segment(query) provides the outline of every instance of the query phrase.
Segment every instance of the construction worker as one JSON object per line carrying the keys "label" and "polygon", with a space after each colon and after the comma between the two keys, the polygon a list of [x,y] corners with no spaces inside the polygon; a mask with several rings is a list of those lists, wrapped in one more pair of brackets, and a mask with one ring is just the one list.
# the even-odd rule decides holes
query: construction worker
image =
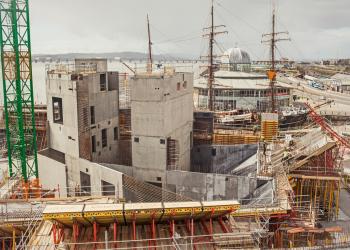
{"label": "construction worker", "polygon": [[254,126],[253,127],[253,133],[255,136],[258,130],[258,127],[256,125]]}
{"label": "construction worker", "polygon": [[264,139],[263,142],[263,146],[262,144],[263,148],[263,154],[266,158],[267,145]]}
{"label": "construction worker", "polygon": [[286,148],[283,153],[283,156],[281,160],[282,160],[283,165],[285,165],[285,163],[288,159],[289,158],[289,154]]}

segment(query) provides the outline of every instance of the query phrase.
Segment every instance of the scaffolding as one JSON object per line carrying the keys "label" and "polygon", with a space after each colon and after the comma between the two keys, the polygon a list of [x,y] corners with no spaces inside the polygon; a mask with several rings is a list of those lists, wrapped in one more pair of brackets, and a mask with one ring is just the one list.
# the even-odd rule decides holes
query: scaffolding
{"label": "scaffolding", "polygon": [[169,138],[168,138],[166,143],[167,145],[167,170],[179,170],[179,160],[180,156],[179,147],[179,142],[180,141]]}
{"label": "scaffolding", "polygon": [[129,77],[128,73],[119,73],[119,108],[122,109],[130,109],[131,107],[131,89],[129,81]]}

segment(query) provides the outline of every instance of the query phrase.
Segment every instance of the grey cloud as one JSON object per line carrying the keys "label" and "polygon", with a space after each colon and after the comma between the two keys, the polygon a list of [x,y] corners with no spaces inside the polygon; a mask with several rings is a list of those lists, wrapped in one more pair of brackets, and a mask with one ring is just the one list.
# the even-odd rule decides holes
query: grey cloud
{"label": "grey cloud", "polygon": [[[210,0],[63,0],[30,0],[32,39],[33,53],[40,53],[131,51],[145,52],[147,48],[146,14],[150,14],[155,53],[163,53],[186,54],[199,57],[201,53],[205,52],[205,42],[200,35],[208,17]],[[350,27],[350,17],[348,13],[350,6],[350,0],[280,0],[278,4],[278,30],[289,30],[293,42],[280,44],[281,53],[294,59],[306,58],[345,57],[350,57],[350,52],[347,48],[350,43],[349,31]],[[233,46],[236,42],[251,53],[254,59],[265,59],[268,55],[268,48],[260,43],[261,33],[270,31],[271,0],[216,0],[216,23],[221,24],[226,24],[230,35],[217,37],[222,47],[227,48]]]}

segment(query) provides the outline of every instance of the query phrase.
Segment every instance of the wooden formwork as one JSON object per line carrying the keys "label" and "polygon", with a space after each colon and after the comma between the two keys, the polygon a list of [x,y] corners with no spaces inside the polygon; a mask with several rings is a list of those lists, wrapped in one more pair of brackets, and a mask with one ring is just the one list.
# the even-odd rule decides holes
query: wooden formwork
{"label": "wooden formwork", "polygon": [[213,142],[214,144],[225,145],[247,144],[255,144],[259,142],[259,136],[253,135],[245,135],[225,134],[221,134],[215,133]]}

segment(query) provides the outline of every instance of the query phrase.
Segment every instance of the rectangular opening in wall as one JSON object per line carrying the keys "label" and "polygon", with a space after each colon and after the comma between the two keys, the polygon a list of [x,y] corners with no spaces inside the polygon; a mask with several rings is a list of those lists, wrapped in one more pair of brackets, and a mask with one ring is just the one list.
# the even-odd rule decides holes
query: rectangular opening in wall
{"label": "rectangular opening in wall", "polygon": [[115,186],[112,184],[108,182],[101,180],[102,191],[102,195],[105,196],[115,196]]}
{"label": "rectangular opening in wall", "polygon": [[92,152],[95,153],[96,151],[96,136],[95,135],[91,137],[92,145]]}
{"label": "rectangular opening in wall", "polygon": [[94,106],[90,106],[90,121],[91,125],[95,124],[95,107]]}
{"label": "rectangular opening in wall", "polygon": [[102,145],[103,149],[105,147],[107,147],[107,129],[102,129],[101,133],[102,141]]}
{"label": "rectangular opening in wall", "polygon": [[102,74],[100,74],[100,91],[105,91],[106,89],[106,74],[104,73]]}
{"label": "rectangular opening in wall", "polygon": [[90,175],[85,173],[81,171],[80,172],[80,182],[81,190],[78,192],[80,192],[80,196],[90,196],[91,194],[91,180]]}
{"label": "rectangular opening in wall", "polygon": [[167,170],[178,170],[179,164],[179,152],[180,152],[179,148],[179,144],[178,140],[173,140],[175,139],[168,138],[167,141]]}
{"label": "rectangular opening in wall", "polygon": [[107,73],[108,85],[108,91],[118,90],[119,82],[119,73],[117,72],[109,72]]}
{"label": "rectangular opening in wall", "polygon": [[52,97],[53,116],[53,122],[56,123],[63,124],[63,113],[62,98],[54,97]]}
{"label": "rectangular opening in wall", "polygon": [[118,131],[118,127],[114,127],[114,140],[118,140],[119,135],[117,134],[119,134]]}
{"label": "rectangular opening in wall", "polygon": [[139,138],[138,137],[134,137],[134,142],[138,142],[137,143],[139,142]]}
{"label": "rectangular opening in wall", "polygon": [[150,182],[146,182],[160,188],[162,188],[162,183]]}

